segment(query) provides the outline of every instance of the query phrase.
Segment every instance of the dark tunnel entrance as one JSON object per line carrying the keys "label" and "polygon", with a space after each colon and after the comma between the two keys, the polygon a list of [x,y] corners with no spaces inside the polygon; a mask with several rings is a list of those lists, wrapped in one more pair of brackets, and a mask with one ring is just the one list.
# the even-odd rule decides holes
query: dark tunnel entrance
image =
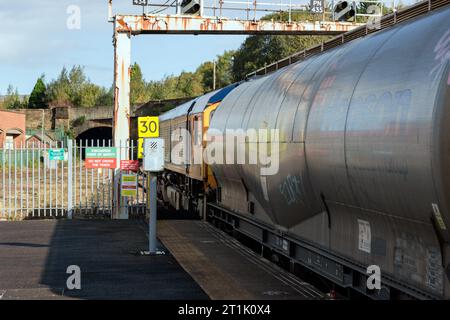
{"label": "dark tunnel entrance", "polygon": [[82,159],[86,158],[85,157],[85,147],[96,147],[109,146],[113,144],[112,139],[112,127],[96,127],[87,130],[79,134],[76,138],[76,144],[78,147],[82,146]]}

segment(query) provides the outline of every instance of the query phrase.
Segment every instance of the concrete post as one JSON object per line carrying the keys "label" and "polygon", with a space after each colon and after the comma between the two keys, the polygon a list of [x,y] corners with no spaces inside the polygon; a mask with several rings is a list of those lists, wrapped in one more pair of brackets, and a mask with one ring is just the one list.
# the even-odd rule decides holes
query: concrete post
{"label": "concrete post", "polygon": [[[119,146],[126,146],[129,140],[130,132],[130,78],[131,56],[131,43],[130,34],[126,33],[119,33],[115,31],[114,34],[114,111],[113,126],[113,134],[114,146],[118,148],[117,161],[117,165],[120,166],[120,160],[128,160],[128,151],[126,147]],[[114,174],[114,205],[112,219],[128,219],[128,212],[126,207],[121,203],[120,190],[120,169],[116,168]],[[118,28],[116,20],[114,26],[114,31]]]}

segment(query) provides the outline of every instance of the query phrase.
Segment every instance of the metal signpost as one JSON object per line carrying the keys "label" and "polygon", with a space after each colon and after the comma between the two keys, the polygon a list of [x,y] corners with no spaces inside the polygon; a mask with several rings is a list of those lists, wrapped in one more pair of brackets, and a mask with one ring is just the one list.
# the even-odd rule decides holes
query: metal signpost
{"label": "metal signpost", "polygon": [[151,255],[164,254],[164,252],[157,250],[156,227],[157,219],[157,173],[164,170],[164,139],[160,138],[144,138],[144,171],[146,171],[148,175],[147,193],[148,195],[147,208],[149,208],[149,254]]}

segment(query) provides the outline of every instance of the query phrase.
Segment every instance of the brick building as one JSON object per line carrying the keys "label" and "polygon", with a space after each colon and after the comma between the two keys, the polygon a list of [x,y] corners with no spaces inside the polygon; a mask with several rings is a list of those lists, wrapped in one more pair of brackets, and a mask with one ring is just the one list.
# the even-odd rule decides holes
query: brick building
{"label": "brick building", "polygon": [[25,113],[21,112],[12,111],[6,110],[0,110],[0,148],[6,148],[10,149],[14,148],[18,148],[25,143],[26,125],[26,117]]}
{"label": "brick building", "polygon": [[43,137],[41,133],[34,133],[36,134],[26,136],[26,146],[29,148],[49,148],[55,144],[54,140],[50,137],[47,135],[45,133]]}

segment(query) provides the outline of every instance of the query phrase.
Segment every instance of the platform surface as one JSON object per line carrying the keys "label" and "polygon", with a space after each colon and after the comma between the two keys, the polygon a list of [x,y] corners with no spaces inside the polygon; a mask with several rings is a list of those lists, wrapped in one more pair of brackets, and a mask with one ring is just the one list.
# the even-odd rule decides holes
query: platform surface
{"label": "platform surface", "polygon": [[[97,221],[93,220],[46,220],[40,221],[0,222],[0,299],[183,299],[208,299],[207,295],[181,267],[170,254],[156,257],[138,256],[132,253],[147,248],[146,224],[138,221],[110,220]],[[66,286],[67,279],[70,275],[66,273],[68,265],[78,265],[81,270],[81,290],[68,290]]]}
{"label": "platform surface", "polygon": [[184,269],[189,273],[208,295],[212,299],[323,299],[324,294],[311,285],[256,254],[236,240],[215,228],[207,222],[188,220],[163,220],[158,222],[158,237]]}

